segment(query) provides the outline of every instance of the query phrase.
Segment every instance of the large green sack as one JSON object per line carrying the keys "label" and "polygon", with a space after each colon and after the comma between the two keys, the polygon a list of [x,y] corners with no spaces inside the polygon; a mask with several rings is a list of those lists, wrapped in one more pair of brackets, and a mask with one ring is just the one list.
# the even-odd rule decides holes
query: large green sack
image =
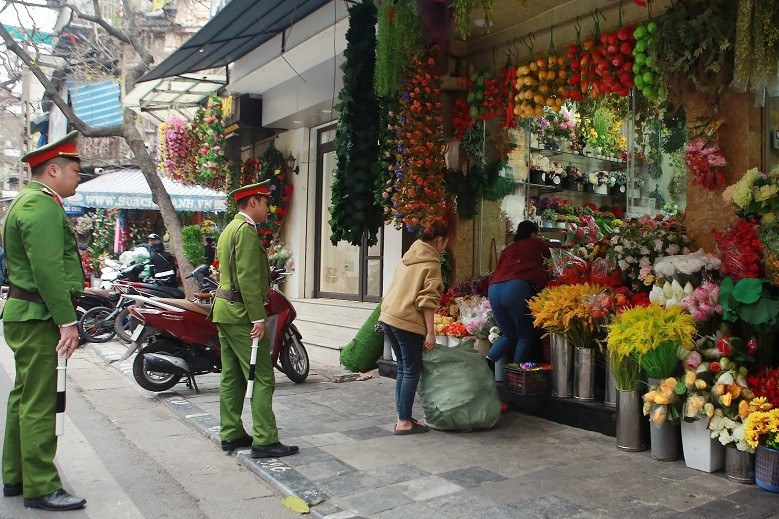
{"label": "large green sack", "polygon": [[382,305],[378,305],[358,332],[354,339],[340,352],[340,363],[349,370],[355,372],[364,372],[373,369],[376,365],[378,360],[383,354],[384,335],[376,332],[375,328],[378,321]]}
{"label": "large green sack", "polygon": [[437,345],[431,351],[423,353],[422,371],[418,389],[425,415],[425,423],[434,429],[443,430],[471,430],[492,428],[501,418],[501,405],[493,374],[483,356],[473,348],[474,341],[470,339],[453,348]]}

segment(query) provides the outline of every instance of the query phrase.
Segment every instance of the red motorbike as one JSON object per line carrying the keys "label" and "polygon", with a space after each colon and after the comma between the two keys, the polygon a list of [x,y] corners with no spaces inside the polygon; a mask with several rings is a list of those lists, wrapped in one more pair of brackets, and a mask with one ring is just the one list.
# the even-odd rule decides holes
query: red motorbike
{"label": "red motorbike", "polygon": [[[139,348],[133,364],[133,375],[140,386],[151,391],[162,391],[170,389],[185,376],[189,385],[198,390],[194,376],[207,373],[221,372],[221,352],[216,325],[206,318],[211,308],[209,304],[178,299],[131,296],[137,303],[128,310],[140,323],[133,332],[132,341],[127,351],[120,360],[128,359]],[[267,316],[266,333],[271,340],[270,351],[272,364],[295,383],[301,383],[307,378],[309,371],[309,359],[300,333],[293,323],[296,313],[291,303],[276,287],[285,272],[276,271],[271,274],[272,285],[265,306]],[[207,294],[199,294],[198,298],[206,298]]]}

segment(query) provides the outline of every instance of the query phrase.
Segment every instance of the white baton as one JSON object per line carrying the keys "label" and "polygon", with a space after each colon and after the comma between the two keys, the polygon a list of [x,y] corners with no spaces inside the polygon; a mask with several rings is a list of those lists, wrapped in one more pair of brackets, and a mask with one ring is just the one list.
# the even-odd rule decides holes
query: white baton
{"label": "white baton", "polygon": [[249,373],[245,398],[250,400],[252,395],[254,382],[256,365],[258,349],[259,339],[255,338],[252,341],[249,370]]}
{"label": "white baton", "polygon": [[62,436],[64,433],[64,416],[66,404],[66,373],[67,357],[63,355],[58,355],[57,376],[56,412],[55,432],[56,436]]}

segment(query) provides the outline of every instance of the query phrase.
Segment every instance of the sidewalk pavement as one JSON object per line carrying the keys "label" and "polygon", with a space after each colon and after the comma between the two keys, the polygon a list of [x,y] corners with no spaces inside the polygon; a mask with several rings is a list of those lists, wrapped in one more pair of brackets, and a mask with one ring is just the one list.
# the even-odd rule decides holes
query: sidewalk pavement
{"label": "sidewalk pavement", "polygon": [[[683,462],[657,462],[648,452],[632,453],[618,451],[613,438],[516,413],[507,413],[492,430],[466,433],[432,431],[423,435],[394,436],[394,380],[378,377],[362,381],[334,383],[343,370],[314,364],[307,382],[297,385],[278,372],[274,406],[282,443],[300,445],[300,454],[275,460],[251,460],[246,449],[235,452],[239,462],[284,493],[297,495],[308,502],[315,517],[346,519],[354,517],[403,518],[575,518],[718,517],[779,518],[779,497],[754,485],[743,485],[726,480],[724,473],[709,474],[686,468]],[[182,384],[157,397],[199,431],[218,443],[219,375],[197,376],[200,394]],[[125,346],[116,343],[88,346],[106,361],[118,358]],[[131,360],[112,365],[132,378]],[[247,405],[242,419],[248,428],[251,420]],[[418,401],[414,416],[423,417]]]}

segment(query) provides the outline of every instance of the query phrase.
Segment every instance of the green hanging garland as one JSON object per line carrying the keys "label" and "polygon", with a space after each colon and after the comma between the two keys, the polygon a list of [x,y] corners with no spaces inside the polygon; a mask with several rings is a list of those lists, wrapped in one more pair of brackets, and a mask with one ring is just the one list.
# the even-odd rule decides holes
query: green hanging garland
{"label": "green hanging garland", "polygon": [[344,54],[346,61],[343,66],[343,88],[339,94],[340,103],[336,107],[340,114],[335,141],[337,165],[332,186],[332,201],[330,226],[332,231],[331,240],[333,244],[343,240],[355,245],[361,245],[365,236],[369,245],[376,244],[378,231],[383,226],[383,207],[376,203],[376,193],[381,188],[383,176],[379,159],[380,112],[378,100],[374,93],[374,83],[377,11],[375,5],[369,0],[364,1],[349,8],[349,28],[346,34],[347,46]]}
{"label": "green hanging garland", "polygon": [[517,184],[511,179],[500,176],[500,171],[507,165],[504,161],[494,161],[487,164],[476,163],[465,174],[462,170],[451,168],[445,171],[445,186],[448,192],[456,198],[458,214],[463,219],[472,219],[478,213],[477,202],[481,196],[488,200],[495,201],[501,199],[516,190]]}
{"label": "green hanging garland", "polygon": [[402,75],[405,68],[413,55],[422,52],[422,29],[421,20],[416,7],[416,2],[411,0],[400,0],[393,3],[386,3],[380,6],[378,12],[378,32],[376,50],[375,79],[375,90],[377,95],[390,98],[396,96],[400,88]]}

